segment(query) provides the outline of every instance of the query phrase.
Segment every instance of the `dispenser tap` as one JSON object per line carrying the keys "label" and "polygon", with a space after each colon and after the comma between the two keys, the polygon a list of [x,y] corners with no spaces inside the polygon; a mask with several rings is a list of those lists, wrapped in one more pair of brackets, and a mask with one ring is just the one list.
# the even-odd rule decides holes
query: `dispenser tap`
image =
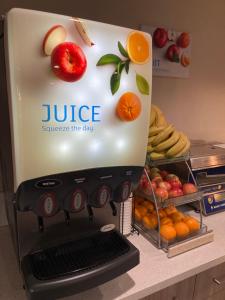
{"label": "dispenser tap", "polygon": [[40,232],[43,232],[44,230],[44,222],[42,217],[40,216],[38,216],[38,227]]}
{"label": "dispenser tap", "polygon": [[117,209],[113,201],[111,201],[109,202],[111,207],[113,216],[116,216],[117,214]]}
{"label": "dispenser tap", "polygon": [[70,215],[68,211],[64,210],[65,220],[67,226],[71,225],[70,224]]}
{"label": "dispenser tap", "polygon": [[87,205],[87,209],[89,217],[89,221],[91,221],[92,223],[94,215],[93,212],[92,207],[89,205]]}

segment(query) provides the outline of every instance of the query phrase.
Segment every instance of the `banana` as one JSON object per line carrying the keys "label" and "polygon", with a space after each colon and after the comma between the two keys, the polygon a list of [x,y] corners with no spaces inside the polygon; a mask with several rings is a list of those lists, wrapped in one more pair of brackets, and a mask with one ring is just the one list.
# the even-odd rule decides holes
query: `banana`
{"label": "banana", "polygon": [[163,152],[160,153],[156,152],[151,152],[150,155],[150,159],[155,160],[160,159],[164,159],[165,157],[165,153]]}
{"label": "banana", "polygon": [[161,110],[155,105],[153,105],[154,110],[155,108],[156,114],[156,118],[155,122],[157,127],[164,126],[168,125],[167,124],[166,120]]}
{"label": "banana", "polygon": [[147,148],[147,152],[150,153],[154,151],[154,148],[150,145],[152,144],[148,144]]}
{"label": "banana", "polygon": [[76,28],[78,31],[85,44],[89,46],[89,47],[94,46],[94,42],[90,39],[87,29],[83,21],[82,21],[78,18],[74,18],[74,20]]}
{"label": "banana", "polygon": [[165,127],[163,126],[158,127],[154,126],[153,126],[149,128],[149,137],[155,136],[156,135],[161,132],[161,131],[165,129]]}
{"label": "banana", "polygon": [[150,145],[154,139],[155,137],[154,135],[153,137],[149,137],[148,140],[148,145]]}
{"label": "banana", "polygon": [[184,134],[181,131],[180,133],[180,137],[178,141],[166,152],[166,157],[170,158],[174,157],[183,149],[186,144],[187,141]]}
{"label": "banana", "polygon": [[175,129],[171,123],[170,125],[169,125],[162,131],[157,135],[155,137],[153,141],[152,142],[152,146],[155,146],[167,139],[173,132]]}
{"label": "banana", "polygon": [[153,126],[151,125],[155,122],[156,116],[156,112],[155,107],[154,109],[151,105],[150,118],[150,126]]}
{"label": "banana", "polygon": [[163,151],[171,147],[177,142],[180,137],[180,133],[179,132],[175,130],[170,136],[170,137],[161,143],[154,147],[154,151],[159,152]]}
{"label": "banana", "polygon": [[187,153],[190,148],[190,142],[188,138],[187,137],[188,136],[185,136],[186,138],[186,144],[182,150],[175,155],[175,157],[179,157],[183,156]]}

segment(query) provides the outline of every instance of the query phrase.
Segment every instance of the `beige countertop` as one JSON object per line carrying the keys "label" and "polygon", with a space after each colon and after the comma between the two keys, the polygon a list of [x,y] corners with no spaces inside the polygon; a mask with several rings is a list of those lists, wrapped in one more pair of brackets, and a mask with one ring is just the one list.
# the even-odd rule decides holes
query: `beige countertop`
{"label": "beige countertop", "polygon": [[[140,250],[140,264],[125,274],[109,282],[98,287],[70,297],[64,298],[66,300],[85,300],[89,299],[96,300],[106,300],[139,299],[169,286],[196,274],[219,264],[225,262],[225,212],[214,215],[204,218],[204,222],[209,228],[214,230],[215,240],[211,243],[200,247],[173,258],[168,259],[165,253],[161,250],[157,249],[143,237],[135,235],[129,238],[132,243]],[[17,267],[15,257],[10,239],[8,227],[0,227],[0,300],[26,300],[25,294],[22,288],[20,276]]]}

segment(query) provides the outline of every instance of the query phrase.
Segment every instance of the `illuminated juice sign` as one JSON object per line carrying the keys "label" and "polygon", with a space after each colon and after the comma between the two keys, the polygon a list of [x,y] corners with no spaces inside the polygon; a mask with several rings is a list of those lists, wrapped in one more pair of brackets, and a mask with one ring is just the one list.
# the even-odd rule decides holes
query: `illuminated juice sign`
{"label": "illuminated juice sign", "polygon": [[[80,131],[80,130],[93,132],[94,128],[93,125],[101,121],[101,106],[97,105],[93,105],[91,106],[87,105],[83,105],[79,106],[73,104],[69,105],[62,105],[56,104],[52,105],[48,104],[42,104],[42,113],[43,115],[42,122],[46,124],[42,126],[42,131]],[[69,126],[58,126],[59,123],[61,124],[66,123],[71,125]],[[56,123],[57,126],[48,126],[48,123]],[[91,126],[86,126],[88,122]],[[79,125],[85,125],[81,127]],[[73,126],[76,124],[77,126]]]}
{"label": "illuminated juice sign", "polygon": [[[23,9],[13,9],[7,15],[5,28],[7,40],[6,47],[8,62],[10,87],[13,133],[14,158],[16,174],[15,183],[16,187],[22,181],[43,176],[82,169],[116,166],[144,166],[146,156],[151,99],[152,59],[151,38],[149,34],[139,31],[93,21]],[[29,47],[23,47],[29,43]]]}

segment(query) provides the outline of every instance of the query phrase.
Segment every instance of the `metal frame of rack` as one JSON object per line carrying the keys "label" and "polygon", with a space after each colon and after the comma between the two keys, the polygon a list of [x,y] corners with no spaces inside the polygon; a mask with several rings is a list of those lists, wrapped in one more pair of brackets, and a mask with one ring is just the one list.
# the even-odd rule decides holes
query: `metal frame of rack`
{"label": "metal frame of rack", "polygon": [[[150,178],[145,168],[145,174],[150,184],[151,190],[151,195],[146,195],[143,191],[137,190],[135,194],[153,202],[155,206],[157,216],[158,224],[157,229],[146,229],[140,222],[134,221],[134,228],[138,231],[150,241],[154,245],[158,248],[163,250],[168,253],[168,257],[171,257],[212,241],[213,239],[213,235],[211,230],[208,230],[207,226],[203,224],[202,209],[202,201],[203,193],[199,191],[191,194],[186,195],[168,199],[164,201],[161,201],[156,197]],[[170,242],[167,241],[161,237],[160,232],[160,222],[159,209],[167,207],[173,204],[175,207],[191,203],[196,201],[200,202],[199,203],[200,208],[199,213],[200,230],[198,232],[192,233],[187,237],[182,239],[176,239]],[[164,165],[178,163],[184,163],[187,169],[188,173],[188,179],[192,179],[197,187],[197,184],[189,164],[189,156],[166,160],[164,159],[155,161],[151,161],[147,159],[147,164],[151,167],[161,166]],[[184,246],[182,245],[187,244],[186,251]],[[170,252],[172,248],[177,250]]]}

